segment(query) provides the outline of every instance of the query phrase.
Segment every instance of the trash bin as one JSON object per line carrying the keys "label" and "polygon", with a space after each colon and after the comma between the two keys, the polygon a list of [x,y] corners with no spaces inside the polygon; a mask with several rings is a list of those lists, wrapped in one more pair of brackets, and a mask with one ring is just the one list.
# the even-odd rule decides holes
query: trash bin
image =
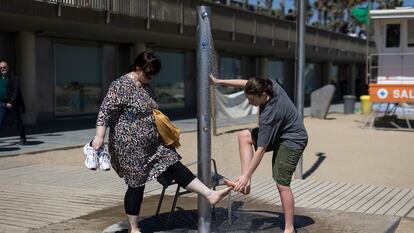
{"label": "trash bin", "polygon": [[355,105],[355,101],[356,97],[352,95],[345,95],[344,97],[343,95],[344,105],[344,114],[353,114],[354,112]]}
{"label": "trash bin", "polygon": [[371,113],[372,109],[372,104],[370,100],[370,96],[368,95],[362,95],[360,98],[361,104],[361,108],[362,114],[367,115],[369,115]]}

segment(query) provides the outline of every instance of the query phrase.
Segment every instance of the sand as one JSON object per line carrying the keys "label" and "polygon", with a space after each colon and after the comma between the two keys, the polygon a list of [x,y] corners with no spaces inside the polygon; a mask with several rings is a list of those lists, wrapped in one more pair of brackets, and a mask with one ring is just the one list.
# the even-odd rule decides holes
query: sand
{"label": "sand", "polygon": [[[363,117],[360,115],[329,114],[328,120],[305,118],[305,123],[309,136],[309,142],[303,157],[303,174],[306,179],[363,184],[392,187],[414,188],[414,133],[412,132],[366,129],[359,128],[359,122]],[[219,136],[212,136],[212,158],[216,159],[219,171],[222,175],[234,177],[240,174],[240,165],[238,152],[237,135],[239,131],[248,128],[254,128],[256,124],[223,127],[218,130]],[[65,150],[59,150],[36,154],[30,154],[13,157],[0,158],[4,162],[13,162],[36,163],[76,166],[83,166],[84,156],[80,148]],[[197,132],[190,132],[181,134],[181,146],[178,150],[183,157],[182,161],[186,163],[197,160]],[[271,176],[271,161],[272,153],[268,152],[253,175],[258,177]]]}

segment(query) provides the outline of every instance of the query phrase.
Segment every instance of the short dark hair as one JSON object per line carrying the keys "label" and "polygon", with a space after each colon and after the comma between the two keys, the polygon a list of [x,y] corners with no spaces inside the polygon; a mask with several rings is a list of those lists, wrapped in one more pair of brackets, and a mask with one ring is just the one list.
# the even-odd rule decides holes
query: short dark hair
{"label": "short dark hair", "polygon": [[159,73],[161,69],[161,62],[158,57],[156,57],[154,53],[150,51],[144,51],[137,56],[130,70],[134,70],[138,67],[143,72],[147,75],[154,75]]}
{"label": "short dark hair", "polygon": [[248,80],[245,86],[244,93],[250,95],[260,96],[264,93],[267,93],[270,97],[274,97],[275,94],[273,90],[273,85],[272,81],[266,78],[262,78],[254,77]]}

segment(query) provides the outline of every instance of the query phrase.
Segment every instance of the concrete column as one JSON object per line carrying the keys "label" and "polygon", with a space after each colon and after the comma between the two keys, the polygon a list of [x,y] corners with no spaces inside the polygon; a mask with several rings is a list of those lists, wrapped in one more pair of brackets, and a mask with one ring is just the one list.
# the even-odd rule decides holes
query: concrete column
{"label": "concrete column", "polygon": [[184,57],[185,65],[184,69],[185,97],[185,108],[187,113],[196,113],[197,111],[197,91],[196,68],[197,64],[196,63],[196,53],[193,51],[188,50],[184,53]]}
{"label": "concrete column", "polygon": [[293,60],[284,60],[283,65],[283,69],[284,77],[283,84],[287,93],[293,102],[294,99],[295,89],[295,61]]}
{"label": "concrete column", "polygon": [[244,78],[249,78],[253,76],[256,76],[255,69],[252,68],[255,66],[255,61],[248,56],[243,56],[241,59],[241,76]]}
{"label": "concrete column", "polygon": [[260,77],[266,77],[268,74],[267,65],[268,67],[268,58],[266,57],[260,57],[259,62],[259,71],[258,73]]}
{"label": "concrete column", "polygon": [[339,95],[341,99],[342,99],[344,95],[349,95],[349,88],[350,82],[348,65],[344,64],[340,64],[339,66],[338,64],[338,83]]}
{"label": "concrete column", "polygon": [[23,31],[25,32],[19,32],[16,39],[16,53],[17,51],[16,60],[16,72],[20,79],[21,89],[22,94],[24,99],[26,108],[26,112],[23,116],[23,120],[25,124],[33,124],[37,123],[37,116],[38,112],[37,105],[38,101],[37,96],[36,64],[35,34],[33,32]]}
{"label": "concrete column", "polygon": [[322,64],[320,63],[315,63],[315,72],[316,84],[316,88],[320,88],[320,87],[324,86],[324,68]]}
{"label": "concrete column", "polygon": [[105,96],[106,92],[109,88],[111,82],[117,78],[117,71],[118,63],[117,58],[118,53],[117,46],[116,46],[112,44],[104,44],[102,50],[102,86],[103,90],[102,94],[102,98]]}
{"label": "concrete column", "polygon": [[322,80],[323,85],[331,84],[330,83],[330,72],[331,68],[333,65],[333,63],[332,62],[328,62],[323,64],[323,82]]}
{"label": "concrete column", "polygon": [[53,39],[48,37],[36,37],[36,74],[37,96],[37,103],[39,103],[37,107],[38,114],[37,115],[37,123],[53,121],[55,118],[55,83],[54,60],[54,48]]}
{"label": "concrete column", "polygon": [[350,73],[349,86],[348,84],[349,89],[349,93],[353,95],[357,94],[356,93],[355,91],[356,89],[355,82],[357,78],[357,66],[355,64],[351,64],[350,67]]}
{"label": "concrete column", "polygon": [[146,50],[147,50],[146,44],[144,43],[135,43],[133,46],[133,55],[132,53],[133,57],[132,60],[134,60],[137,55]]}

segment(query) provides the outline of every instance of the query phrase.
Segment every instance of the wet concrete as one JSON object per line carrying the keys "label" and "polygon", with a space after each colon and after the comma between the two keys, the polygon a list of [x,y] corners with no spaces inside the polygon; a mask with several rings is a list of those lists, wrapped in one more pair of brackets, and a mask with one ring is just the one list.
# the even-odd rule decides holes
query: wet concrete
{"label": "wet concrete", "polygon": [[[295,208],[295,227],[298,233],[316,232],[343,233],[360,232],[369,233],[394,232],[400,221],[400,217],[377,215],[372,215],[313,209]],[[211,232],[272,232],[276,233],[283,232],[284,219],[280,206],[275,206],[250,203],[236,202],[232,206],[231,224],[228,217],[228,209],[226,205],[222,203],[213,210]],[[175,212],[173,216],[169,216],[169,213],[163,213],[158,216],[149,215],[140,219],[139,224],[142,232],[197,232],[197,223],[198,219],[196,207],[191,209],[180,208]],[[120,221],[105,229],[102,233],[127,233],[127,221]],[[186,207],[194,206],[196,203],[196,198],[186,198]]]}

